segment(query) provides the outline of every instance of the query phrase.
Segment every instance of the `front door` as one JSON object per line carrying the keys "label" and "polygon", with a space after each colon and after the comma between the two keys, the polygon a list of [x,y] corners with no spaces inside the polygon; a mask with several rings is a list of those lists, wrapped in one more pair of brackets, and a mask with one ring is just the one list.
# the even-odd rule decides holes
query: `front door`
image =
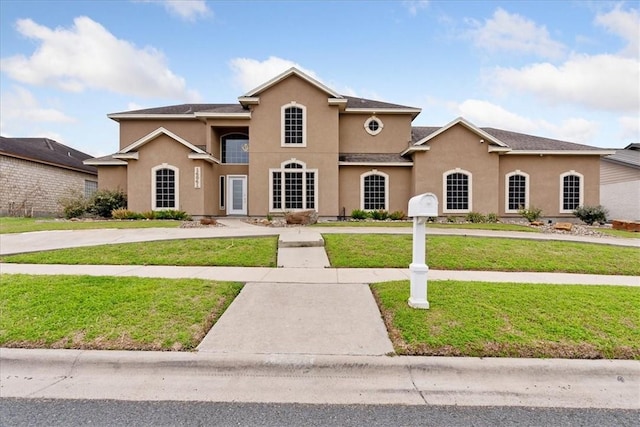
{"label": "front door", "polygon": [[227,190],[228,199],[227,202],[227,215],[247,215],[247,175],[228,175],[227,180],[228,185]]}

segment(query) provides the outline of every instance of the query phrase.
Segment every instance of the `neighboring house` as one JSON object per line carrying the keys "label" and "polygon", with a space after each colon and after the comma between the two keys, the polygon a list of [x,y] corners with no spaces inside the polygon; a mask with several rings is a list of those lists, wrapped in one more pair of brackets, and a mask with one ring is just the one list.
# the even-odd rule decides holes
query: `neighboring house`
{"label": "neighboring house", "polygon": [[540,207],[546,217],[572,217],[572,210],[580,205],[599,204],[600,157],[614,152],[588,146],[489,128],[478,128],[461,117],[442,127],[411,127],[421,109],[342,95],[296,69],[292,68],[242,96],[237,104],[187,104],[117,113],[107,116],[120,124],[120,144],[118,153],[84,162],[98,167],[100,188],[122,188],[128,193],[129,209],[136,211],[179,209],[196,216],[247,215],[262,216],[312,208],[322,217],[337,217],[356,209],[406,212],[410,196],[430,191],[438,197],[440,216],[465,216],[468,212],[495,213],[502,217],[516,216],[519,207]]}
{"label": "neighboring house", "polygon": [[89,196],[96,191],[98,182],[97,169],[93,166],[83,164],[84,160],[93,158],[91,156],[47,138],[14,138],[0,137],[0,214],[6,215],[46,216],[59,214],[61,210],[59,200],[76,192]]}
{"label": "neighboring house", "polygon": [[640,221],[640,143],[633,143],[609,156],[603,157],[600,164],[600,202],[609,212],[608,219],[631,220]]}

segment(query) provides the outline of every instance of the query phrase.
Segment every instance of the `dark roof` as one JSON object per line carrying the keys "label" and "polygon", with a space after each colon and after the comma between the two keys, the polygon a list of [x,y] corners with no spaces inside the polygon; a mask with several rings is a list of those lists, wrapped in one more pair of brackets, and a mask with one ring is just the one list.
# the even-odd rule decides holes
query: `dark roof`
{"label": "dark roof", "polygon": [[610,155],[602,158],[603,160],[612,162],[636,168],[640,168],[640,144],[635,143],[629,145],[623,149],[616,150],[615,154]]}
{"label": "dark roof", "polygon": [[398,154],[392,153],[340,153],[339,156],[339,161],[343,162],[360,163],[396,163],[400,162],[405,163],[410,163],[412,159],[408,159]]}
{"label": "dark roof", "polygon": [[[510,148],[515,151],[552,151],[556,150],[565,151],[587,151],[600,149],[596,147],[564,141],[514,132],[482,126],[481,130],[496,138],[504,143]],[[415,143],[427,137],[442,128],[440,127],[412,127],[412,142]]]}
{"label": "dark roof", "polygon": [[92,166],[84,165],[82,160],[91,159],[92,156],[47,138],[16,138],[0,137],[0,154],[11,156],[37,162],[97,175],[97,169]]}
{"label": "dark roof", "polygon": [[383,109],[417,109],[416,107],[412,107],[395,104],[379,101],[361,98],[348,96],[343,96],[343,98],[347,99],[347,108]]}
{"label": "dark roof", "polygon": [[178,104],[180,105],[175,105],[151,108],[114,113],[115,114],[164,114],[168,115],[181,114],[192,114],[196,112],[202,113],[203,112],[232,113],[241,113],[247,111],[239,104]]}

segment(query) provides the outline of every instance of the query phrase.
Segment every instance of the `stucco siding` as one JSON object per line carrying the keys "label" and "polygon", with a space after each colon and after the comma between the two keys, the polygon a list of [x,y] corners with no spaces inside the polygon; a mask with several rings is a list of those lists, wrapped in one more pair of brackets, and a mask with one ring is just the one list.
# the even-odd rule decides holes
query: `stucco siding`
{"label": "stucco siding", "polygon": [[97,176],[30,161],[7,156],[0,156],[0,214],[9,214],[43,216],[60,214],[62,210],[59,200],[64,197],[70,196],[74,193],[84,195],[85,187],[85,180],[97,182]]}
{"label": "stucco siding", "polygon": [[190,120],[146,120],[138,121],[122,120],[120,123],[120,150],[121,150],[143,137],[162,127],[193,144],[205,147],[207,142],[204,123],[194,118]]}
{"label": "stucco siding", "polygon": [[411,117],[408,115],[400,115],[380,114],[375,116],[384,126],[381,132],[376,135],[369,134],[365,129],[364,125],[366,120],[374,116],[371,114],[344,114],[340,116],[340,153],[399,153],[405,150],[408,146],[411,139]]}
{"label": "stucco siding", "polygon": [[98,166],[98,176],[99,174],[98,187],[101,190],[121,190],[127,192],[127,166]]}
{"label": "stucco siding", "polygon": [[407,167],[376,167],[354,166],[342,166],[340,169],[340,199],[339,203],[341,215],[344,209],[347,218],[354,209],[362,209],[362,189],[361,178],[363,174],[370,172],[379,172],[388,175],[388,188],[389,190],[387,211],[390,213],[396,211],[401,211],[407,214],[408,202],[411,196],[411,181],[412,177],[411,168]]}

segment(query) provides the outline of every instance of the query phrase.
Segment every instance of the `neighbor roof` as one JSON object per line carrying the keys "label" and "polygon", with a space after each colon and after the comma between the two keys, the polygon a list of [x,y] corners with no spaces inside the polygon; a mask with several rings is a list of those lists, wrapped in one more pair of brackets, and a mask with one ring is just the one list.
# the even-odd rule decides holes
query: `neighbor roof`
{"label": "neighbor roof", "polygon": [[603,158],[603,160],[612,162],[635,168],[640,168],[640,144],[635,143],[629,145],[623,149],[616,150],[614,154]]}
{"label": "neighbor roof", "polygon": [[46,138],[18,138],[0,137],[0,154],[44,164],[50,165],[91,174],[97,175],[97,170],[95,167],[83,164],[83,160],[91,159],[92,156],[50,139]]}

